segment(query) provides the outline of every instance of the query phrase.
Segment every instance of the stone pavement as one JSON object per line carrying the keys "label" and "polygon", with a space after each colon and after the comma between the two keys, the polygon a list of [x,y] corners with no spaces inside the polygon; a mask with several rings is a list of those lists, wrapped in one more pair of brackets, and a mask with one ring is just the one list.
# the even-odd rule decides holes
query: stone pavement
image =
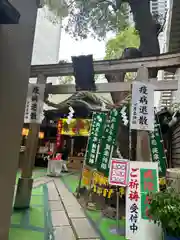
{"label": "stone pavement", "polygon": [[[31,202],[31,208],[25,211],[18,212],[14,211],[12,215],[11,224],[10,235],[10,239],[15,240],[24,239],[28,240],[33,238],[35,240],[73,240],[77,239],[81,240],[85,239],[94,240],[100,240],[99,234],[95,231],[93,227],[89,221],[81,206],[78,202],[74,196],[67,188],[64,184],[61,178],[57,178],[47,177],[45,173],[38,176],[34,180]],[[15,189],[16,192],[16,186]]]}
{"label": "stone pavement", "polygon": [[[49,199],[49,206],[50,206],[52,222],[55,240],[73,240],[77,239],[81,240],[86,239],[93,240],[100,240],[99,234],[95,230],[91,225],[81,206],[73,195],[74,194],[70,193],[62,181],[58,178],[51,178],[51,181],[52,182],[47,182],[48,193]],[[45,177],[47,180],[50,179]]]}
{"label": "stone pavement", "polygon": [[48,239],[49,233],[52,233],[52,226],[51,219],[48,213],[49,212],[48,199],[48,190],[46,184],[42,184],[38,186],[36,185],[37,186],[32,189],[31,202],[31,208],[23,210],[14,210],[12,213],[11,219],[11,223],[9,235],[9,240],[21,240],[19,239],[28,240],[43,240]]}

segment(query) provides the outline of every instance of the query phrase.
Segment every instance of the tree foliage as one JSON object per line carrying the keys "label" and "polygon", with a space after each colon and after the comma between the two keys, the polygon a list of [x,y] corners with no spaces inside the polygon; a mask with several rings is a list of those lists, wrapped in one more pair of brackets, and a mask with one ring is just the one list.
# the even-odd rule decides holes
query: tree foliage
{"label": "tree foliage", "polygon": [[68,6],[66,2],[67,1],[61,0],[63,1],[55,0],[44,0],[44,5],[49,8],[50,13],[53,13],[49,16],[49,20],[50,20],[54,23],[58,22],[62,20],[62,18],[67,17],[68,13]]}
{"label": "tree foliage", "polygon": [[[111,59],[120,59],[125,48],[139,48],[140,42],[139,35],[137,31],[136,31],[134,27],[129,27],[119,33],[113,38],[109,40],[106,44],[106,53],[105,58],[106,60]],[[131,80],[135,77],[134,73],[130,72],[125,74],[125,79],[123,80],[127,81]]]}
{"label": "tree foliage", "polygon": [[84,39],[90,35],[94,37],[104,38],[109,31],[113,31],[118,32],[126,27],[127,27],[128,6],[126,3],[122,5],[120,3],[119,5],[115,3],[122,0],[116,0],[118,1],[112,0],[66,0],[66,2],[61,3],[57,4],[57,0],[45,0],[45,3],[54,14],[61,17],[67,16],[65,23],[65,29],[69,34],[77,39],[81,38]]}
{"label": "tree foliage", "polygon": [[139,35],[137,31],[136,31],[134,27],[129,27],[119,33],[113,38],[109,40],[106,44],[106,54],[105,59],[115,59],[120,58],[125,48],[131,48],[129,47],[139,48],[140,42]]}
{"label": "tree foliage", "polygon": [[115,31],[117,32],[123,29],[127,26],[127,4],[121,5],[119,9],[117,9],[113,0],[77,0],[74,1],[69,10],[68,21],[65,29],[75,38],[86,38],[90,35],[94,37],[97,36],[100,38],[106,37],[107,32],[111,31]]}

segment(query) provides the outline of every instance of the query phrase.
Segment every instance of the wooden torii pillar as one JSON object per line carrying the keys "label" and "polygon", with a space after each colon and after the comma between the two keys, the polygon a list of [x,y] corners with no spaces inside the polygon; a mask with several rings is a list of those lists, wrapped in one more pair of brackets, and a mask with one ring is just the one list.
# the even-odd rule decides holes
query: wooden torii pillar
{"label": "wooden torii pillar", "polygon": [[12,210],[12,205],[16,175],[18,167],[19,156],[21,137],[24,115],[25,104],[30,72],[31,59],[37,11],[37,4],[36,0],[13,0],[12,3],[21,15],[19,24],[15,25],[1,25],[0,28],[0,117],[0,131],[1,135],[0,140],[0,152],[1,156],[0,167],[0,190],[1,194],[0,201],[0,239],[4,240],[8,240],[10,221]]}
{"label": "wooden torii pillar", "polygon": [[[137,136],[136,153],[136,161],[147,161],[145,162],[151,161],[151,157],[150,148],[148,132],[146,131],[137,131]],[[145,67],[143,66],[138,69],[137,74],[136,81],[142,81],[140,82],[148,83],[149,79],[148,78],[148,69]]]}
{"label": "wooden torii pillar", "polygon": [[[29,132],[26,145],[25,153],[21,170],[21,177],[18,179],[17,190],[14,205],[15,210],[16,209],[22,209],[29,208],[30,204],[31,196],[33,185],[33,179],[32,177],[35,160],[38,144],[38,137],[40,129],[40,124],[34,123],[30,123],[29,126]],[[37,84],[45,84],[46,82],[46,78],[45,76],[40,74],[37,79]]]}

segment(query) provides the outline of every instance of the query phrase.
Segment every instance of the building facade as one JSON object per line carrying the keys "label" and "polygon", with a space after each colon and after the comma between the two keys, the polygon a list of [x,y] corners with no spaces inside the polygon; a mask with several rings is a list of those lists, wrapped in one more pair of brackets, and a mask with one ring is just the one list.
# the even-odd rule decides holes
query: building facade
{"label": "building facade", "polygon": [[[159,17],[158,17],[161,24],[163,25],[167,15],[168,4],[168,0],[154,0],[150,2],[151,12],[154,15],[158,14]],[[163,31],[159,34],[159,38],[160,50],[162,54],[163,50],[165,42],[165,31]]]}
{"label": "building facade", "polygon": [[[32,57],[32,61],[31,63],[32,65],[45,64],[54,64],[59,62],[60,41],[61,39],[61,25],[62,27],[61,21],[55,24],[52,22],[53,16],[51,12],[45,7],[38,9],[38,13],[37,17],[35,34],[34,41]],[[50,81],[53,85],[55,84],[59,84],[59,78],[55,77],[49,77],[47,80],[48,84]],[[56,100],[56,96],[52,94],[51,99],[52,101]],[[30,79],[30,83],[32,83],[36,82],[36,79]],[[45,103],[44,105],[44,109],[49,109],[52,107],[48,107]]]}
{"label": "building facade", "polygon": [[[165,53],[169,51],[169,44],[170,26],[171,22],[172,4],[173,0],[166,0],[167,11],[165,24],[164,29],[162,36],[162,40],[161,45],[162,46],[161,53]],[[173,92],[169,90],[165,91],[162,91],[160,94],[159,108],[168,107],[173,103],[175,97]],[[175,75],[169,72],[162,71],[158,71],[160,72],[160,79],[167,80],[173,80],[175,79]],[[164,0],[160,0],[162,1]]]}
{"label": "building facade", "polygon": [[[55,24],[50,20],[51,16],[51,14],[46,7],[42,7],[44,8],[38,9],[38,12],[36,26],[35,35],[33,48],[32,61],[31,65],[42,64],[54,64],[59,62],[60,41],[61,37],[61,22]],[[48,78],[48,82],[53,82],[53,84],[55,84],[57,80],[57,78]],[[31,78],[31,82],[33,81]]]}

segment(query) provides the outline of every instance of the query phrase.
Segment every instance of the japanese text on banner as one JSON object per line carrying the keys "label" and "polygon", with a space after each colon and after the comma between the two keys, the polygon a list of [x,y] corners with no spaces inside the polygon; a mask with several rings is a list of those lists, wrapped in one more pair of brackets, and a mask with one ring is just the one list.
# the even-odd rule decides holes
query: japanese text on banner
{"label": "japanese text on banner", "polygon": [[[158,179],[158,166],[157,162],[140,162],[130,161],[129,180],[128,186],[126,192],[126,238],[134,240],[144,239],[149,240],[155,239],[156,240],[160,239],[161,232],[162,230],[157,225],[150,221],[151,217],[149,214],[149,202],[150,204],[149,193],[151,192],[155,192],[159,190]],[[151,235],[147,235],[148,232]]]}
{"label": "japanese text on banner", "polygon": [[44,102],[43,104],[44,96],[45,84],[29,84],[27,97],[25,109],[24,119],[24,123],[41,123],[42,121],[43,108]]}
{"label": "japanese text on banner", "polygon": [[149,131],[153,131],[154,129],[154,86],[148,83],[146,84],[142,82],[134,82],[132,85],[132,105],[131,110],[132,108],[131,117],[131,123],[130,125],[131,129],[142,130]]}
{"label": "japanese text on banner", "polygon": [[97,167],[98,171],[102,173],[106,176],[110,175],[109,174],[110,160],[112,156],[113,150],[116,140],[118,129],[120,116],[120,112],[119,109],[114,109],[110,111],[109,119],[107,119],[105,124],[103,137],[102,140],[99,155],[98,154]]}
{"label": "japanese text on banner", "polygon": [[140,171],[140,176],[141,182],[140,180],[141,201],[141,218],[146,220],[151,219],[151,216],[149,216],[148,212],[150,201],[149,197],[149,193],[153,192],[157,192],[158,190],[158,184],[157,173],[155,169],[143,169],[143,167]]}
{"label": "japanese text on banner", "polygon": [[61,145],[61,138],[62,124],[62,120],[60,120],[62,119],[58,120],[57,129],[56,144],[56,145],[58,149]]}
{"label": "japanese text on banner", "polygon": [[140,197],[139,192],[139,169],[137,168],[130,168],[130,175],[129,182],[128,186],[129,190],[128,196],[127,196],[129,200],[128,209],[129,207],[129,215],[127,216],[129,224],[128,228],[132,235],[136,233],[138,231],[139,225],[139,211],[138,202]]}
{"label": "japanese text on banner", "polygon": [[160,130],[160,124],[159,126],[157,115],[155,117],[154,127],[154,131],[153,132],[149,132],[150,144],[151,154],[153,163],[154,162],[158,162],[159,175],[161,176],[165,176],[166,175],[167,161],[166,155],[164,150],[163,141]]}
{"label": "japanese text on banner", "polygon": [[87,149],[85,157],[86,164],[92,167],[96,167],[97,156],[99,151],[100,142],[102,137],[103,132],[103,128],[105,121],[106,117],[106,113],[94,113],[93,115],[91,128],[90,135],[88,139]]}

